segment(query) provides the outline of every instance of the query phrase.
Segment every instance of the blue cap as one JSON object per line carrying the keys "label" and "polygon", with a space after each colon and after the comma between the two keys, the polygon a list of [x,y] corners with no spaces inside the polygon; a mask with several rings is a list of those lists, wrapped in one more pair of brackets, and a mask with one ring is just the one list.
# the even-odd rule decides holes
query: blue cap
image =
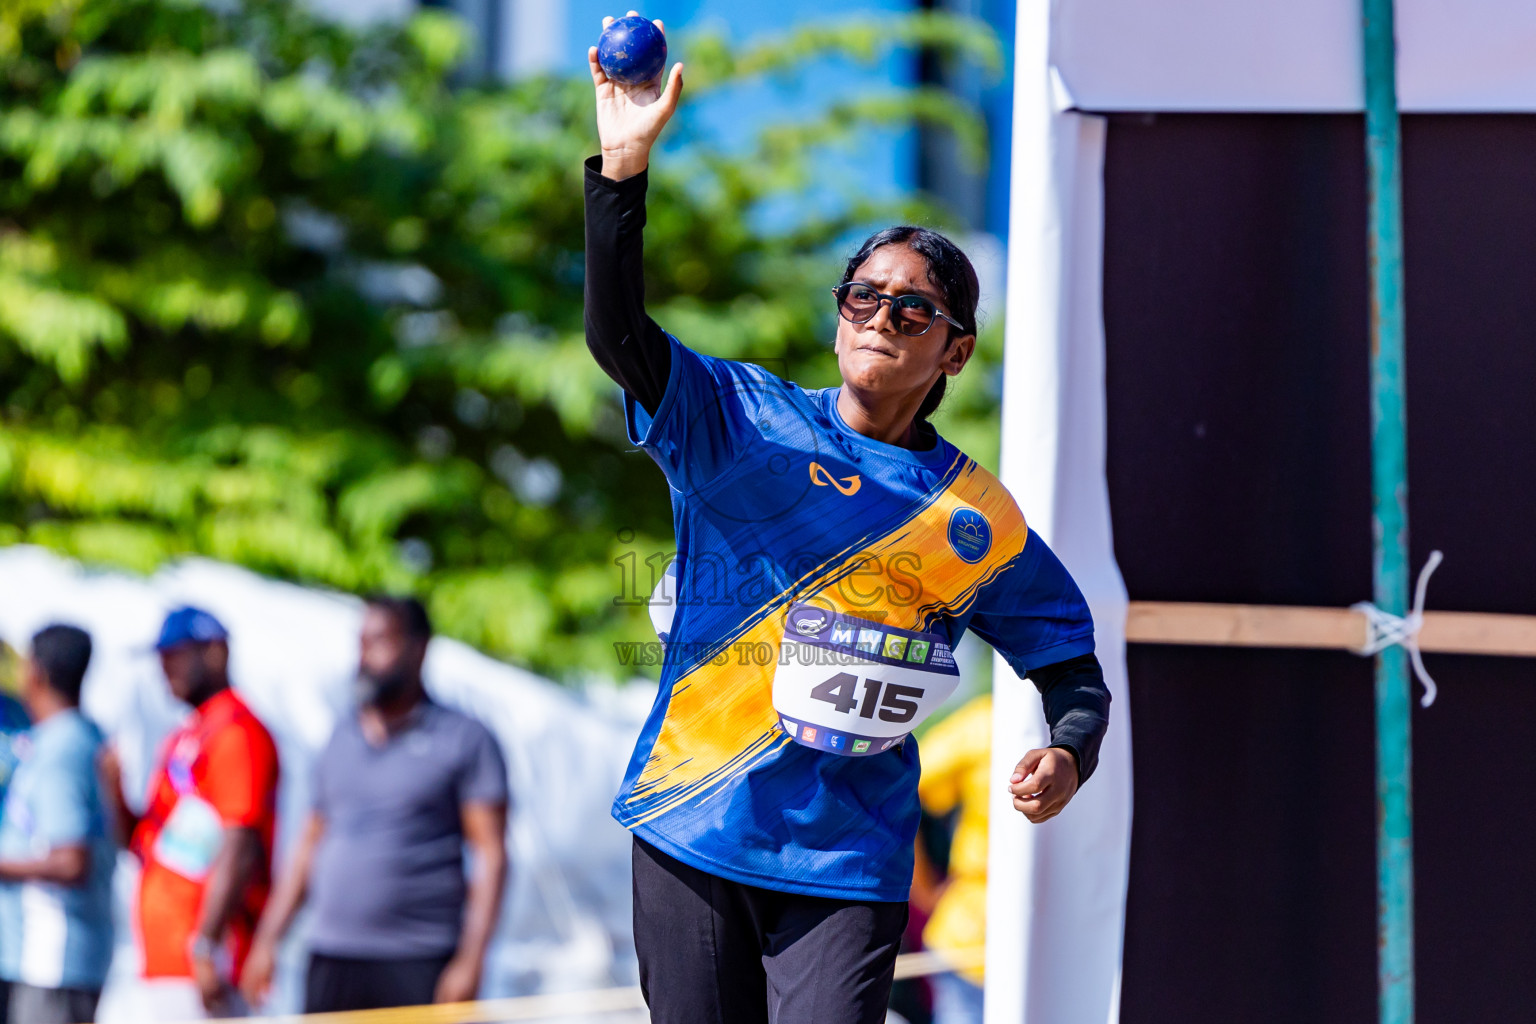
{"label": "blue cap", "polygon": [[168,613],[153,649],[163,651],[188,643],[206,643],[229,638],[227,630],[212,614],[195,607],[185,606]]}

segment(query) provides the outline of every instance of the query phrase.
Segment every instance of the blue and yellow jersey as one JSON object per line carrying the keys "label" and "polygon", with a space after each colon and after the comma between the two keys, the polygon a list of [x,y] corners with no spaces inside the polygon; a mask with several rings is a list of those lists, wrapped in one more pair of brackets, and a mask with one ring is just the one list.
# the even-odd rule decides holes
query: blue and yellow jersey
{"label": "blue and yellow jersey", "polygon": [[831,663],[806,701],[825,703],[825,721],[847,721],[850,738],[912,725],[914,687],[894,686],[875,677],[914,679],[913,671],[947,672],[953,646],[969,628],[1001,652],[1019,674],[1093,651],[1092,619],[1079,589],[1049,548],[1029,531],[1017,505],[995,477],[941,438],[929,450],[913,451],[872,440],[848,428],[836,410],[837,389],[806,390],[757,366],[703,356],[672,339],[671,377],[654,417],[626,395],[629,436],[658,462],[670,486],[676,536],[677,605],[670,626],[660,689],[612,809],[616,818],[646,841],[700,870],[749,885],[830,898],[900,902],[908,897],[918,811],[918,743],[909,736],[884,749],[813,742],[774,704],[775,675],[786,671],[788,649],[811,650],[798,634],[836,629],[874,638],[852,674]]}

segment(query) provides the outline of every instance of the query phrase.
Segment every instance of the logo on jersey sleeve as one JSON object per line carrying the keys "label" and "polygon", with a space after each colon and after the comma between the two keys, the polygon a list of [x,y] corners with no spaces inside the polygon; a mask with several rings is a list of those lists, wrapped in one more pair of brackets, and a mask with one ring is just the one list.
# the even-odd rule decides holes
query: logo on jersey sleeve
{"label": "logo on jersey sleeve", "polygon": [[951,513],[948,528],[948,539],[951,547],[963,562],[976,563],[986,556],[992,545],[992,530],[987,518],[979,510],[961,505]]}
{"label": "logo on jersey sleeve", "polygon": [[831,486],[844,496],[851,496],[858,492],[862,483],[861,478],[857,473],[840,479],[835,477],[826,469],[817,462],[813,461],[809,464],[810,478],[815,486]]}

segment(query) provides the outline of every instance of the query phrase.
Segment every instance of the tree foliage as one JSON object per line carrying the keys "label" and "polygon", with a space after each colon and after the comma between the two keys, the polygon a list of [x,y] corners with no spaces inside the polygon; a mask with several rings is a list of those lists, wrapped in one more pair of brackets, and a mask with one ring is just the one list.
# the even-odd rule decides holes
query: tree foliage
{"label": "tree foliage", "polygon": [[[362,31],[335,26],[284,0],[208,4],[179,0],[15,0],[0,8],[0,543],[36,542],[87,560],[145,570],[191,552],[342,590],[405,589],[425,594],[443,631],[551,673],[619,672],[610,643],[639,635],[644,614],[622,600],[616,557],[670,547],[670,512],[656,470],[625,443],[615,389],[589,359],[581,333],[582,160],[595,150],[589,82],[551,79],[482,86],[458,80],[467,39],[460,25],[437,11]],[[761,204],[806,186],[819,146],[917,118],[949,124],[972,151],[984,145],[975,116],[942,95],[919,91],[842,99],[813,122],[769,129],[751,151],[724,154],[698,138],[653,177],[647,272],[652,312],[674,332],[714,354],[762,360],[806,383],[834,380],[826,287],[852,231],[895,216],[943,219],[921,203],[894,210],[849,197],[838,212],[771,233],[753,227]],[[699,88],[718,89],[834,52],[881,60],[891,44],[940,46],[966,59],[996,62],[996,43],[973,23],[924,14],[877,38],[849,23],[799,31],[734,55],[717,37],[694,37]],[[984,426],[994,401],[985,364],[947,405],[957,439],[990,448]]]}

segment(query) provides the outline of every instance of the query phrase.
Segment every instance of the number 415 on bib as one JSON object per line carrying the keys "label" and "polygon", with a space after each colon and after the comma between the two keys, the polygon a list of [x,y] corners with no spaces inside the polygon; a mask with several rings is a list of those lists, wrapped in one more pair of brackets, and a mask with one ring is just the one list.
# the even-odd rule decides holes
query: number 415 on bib
{"label": "number 415 on bib", "polygon": [[831,704],[843,713],[853,713],[856,707],[858,718],[871,719],[878,715],[879,720],[898,724],[910,722],[915,717],[925,690],[921,687],[896,683],[886,683],[871,677],[861,677],[851,672],[841,672],[813,687],[809,695],[813,698]]}

